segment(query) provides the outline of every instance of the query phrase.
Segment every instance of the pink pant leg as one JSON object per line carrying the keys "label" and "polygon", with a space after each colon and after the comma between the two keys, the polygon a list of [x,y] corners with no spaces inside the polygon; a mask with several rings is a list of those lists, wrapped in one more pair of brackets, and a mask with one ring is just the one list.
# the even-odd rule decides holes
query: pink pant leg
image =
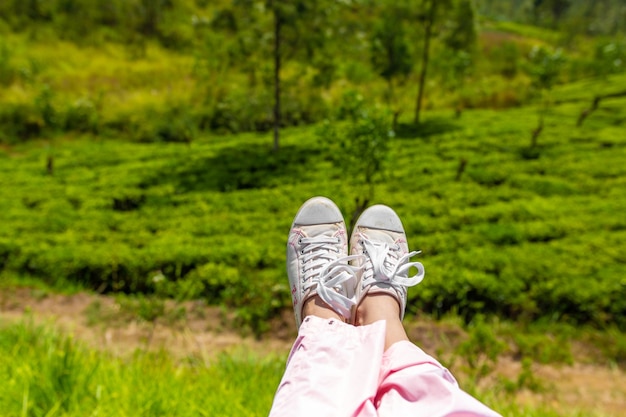
{"label": "pink pant leg", "polygon": [[275,417],[313,416],[318,417],[348,417],[352,416],[367,417],[377,415],[373,402],[377,390],[384,348],[385,322],[379,322],[369,326],[357,327],[333,320],[310,316],[305,319],[300,328],[298,337],[292,348],[287,364],[286,370],[275,396],[270,416]]}
{"label": "pink pant leg", "polygon": [[459,388],[455,379],[439,362],[408,341],[394,343],[384,354],[382,363],[379,389],[375,401],[380,417],[392,416],[433,417],[453,416],[458,417],[500,417],[498,414]]}

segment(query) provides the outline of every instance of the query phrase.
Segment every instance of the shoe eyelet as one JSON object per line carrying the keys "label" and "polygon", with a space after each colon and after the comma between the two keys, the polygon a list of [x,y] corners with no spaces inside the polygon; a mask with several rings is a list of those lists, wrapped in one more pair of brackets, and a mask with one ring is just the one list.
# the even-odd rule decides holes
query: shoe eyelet
{"label": "shoe eyelet", "polygon": [[297,242],[300,246],[302,243],[302,238],[299,238]]}

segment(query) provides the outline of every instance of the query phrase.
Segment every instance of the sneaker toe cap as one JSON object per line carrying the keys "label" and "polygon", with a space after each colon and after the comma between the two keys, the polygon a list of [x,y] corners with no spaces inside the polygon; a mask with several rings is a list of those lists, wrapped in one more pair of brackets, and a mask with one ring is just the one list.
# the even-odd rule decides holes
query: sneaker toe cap
{"label": "sneaker toe cap", "polygon": [[338,208],[330,199],[323,197],[314,197],[305,202],[297,214],[294,220],[294,224],[303,225],[310,225],[334,223],[338,223],[343,221],[343,216]]}
{"label": "sneaker toe cap", "polygon": [[359,218],[355,228],[362,227],[373,229],[387,230],[400,233],[404,233],[404,229],[400,219],[393,209],[384,205],[375,205],[365,210]]}

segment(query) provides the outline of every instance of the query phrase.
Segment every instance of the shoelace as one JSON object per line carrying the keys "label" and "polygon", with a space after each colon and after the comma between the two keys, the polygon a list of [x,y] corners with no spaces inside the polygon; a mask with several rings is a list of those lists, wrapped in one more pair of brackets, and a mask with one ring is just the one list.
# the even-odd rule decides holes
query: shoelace
{"label": "shoelace", "polygon": [[[390,246],[387,242],[375,242],[363,237],[361,241],[365,250],[365,254],[371,259],[371,266],[366,263],[366,268],[364,272],[363,283],[364,286],[370,285],[376,282],[384,282],[397,289],[413,286],[418,284],[424,279],[424,266],[419,262],[409,262],[410,258],[422,252],[414,251],[400,256],[400,245],[394,245]],[[413,267],[417,268],[417,273],[412,276],[408,276],[409,270]]]}
{"label": "shoelace", "polygon": [[322,300],[346,318],[350,317],[351,309],[356,303],[355,297],[347,297],[341,293],[344,287],[356,288],[358,280],[357,272],[359,268],[349,265],[350,261],[361,257],[360,255],[340,256],[338,246],[340,242],[339,238],[327,236],[318,236],[311,238],[301,238],[299,242],[302,246],[301,252],[302,258],[302,279],[304,284],[303,288],[305,291],[312,287],[317,285],[316,292]]}

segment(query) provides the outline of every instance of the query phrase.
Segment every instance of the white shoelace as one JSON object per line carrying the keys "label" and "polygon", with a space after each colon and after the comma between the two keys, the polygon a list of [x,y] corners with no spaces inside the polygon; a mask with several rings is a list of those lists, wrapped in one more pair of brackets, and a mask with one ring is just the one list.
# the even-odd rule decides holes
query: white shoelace
{"label": "white shoelace", "polygon": [[339,238],[327,236],[319,236],[311,238],[301,238],[302,271],[303,289],[305,291],[315,286],[317,294],[322,300],[346,318],[350,317],[351,309],[357,303],[352,293],[349,297],[343,294],[346,288],[356,288],[358,280],[357,272],[359,268],[349,265],[349,261],[360,258],[360,255],[340,256],[338,246],[340,242]]}
{"label": "white shoelace", "polygon": [[[400,256],[400,245],[390,245],[385,242],[375,242],[363,237],[361,241],[364,247],[365,252],[369,257],[371,262],[366,263],[363,279],[363,287],[366,287],[377,282],[383,282],[388,284],[396,289],[401,290],[401,287],[408,287],[417,285],[424,279],[424,266],[419,262],[409,262],[410,258],[422,252],[414,251]],[[409,276],[409,270],[413,267],[417,268],[417,272],[414,276]]]}

